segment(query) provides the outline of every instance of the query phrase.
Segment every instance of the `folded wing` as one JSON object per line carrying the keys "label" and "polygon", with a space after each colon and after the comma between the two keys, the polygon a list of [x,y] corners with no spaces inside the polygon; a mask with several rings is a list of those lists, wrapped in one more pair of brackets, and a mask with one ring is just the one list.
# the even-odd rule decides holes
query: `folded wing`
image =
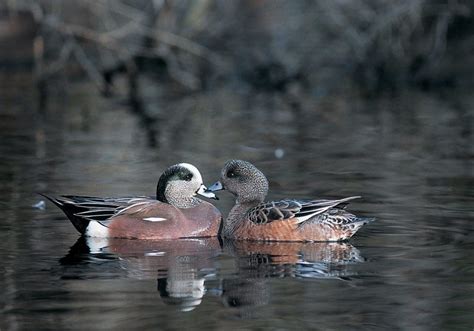
{"label": "folded wing", "polygon": [[350,200],[361,198],[358,196],[354,196],[337,200],[313,200],[309,201],[295,200],[291,200],[287,199],[279,201],[274,201],[263,203],[249,210],[247,214],[247,218],[256,224],[267,224],[276,221],[281,221],[296,218],[298,225],[316,216],[324,213],[333,208],[343,209]]}

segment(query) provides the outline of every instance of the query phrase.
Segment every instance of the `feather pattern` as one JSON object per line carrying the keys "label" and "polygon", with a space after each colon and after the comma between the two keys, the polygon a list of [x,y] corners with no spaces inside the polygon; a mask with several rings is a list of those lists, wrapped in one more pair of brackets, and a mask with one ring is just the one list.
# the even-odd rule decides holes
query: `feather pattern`
{"label": "feather pattern", "polygon": [[149,197],[136,197],[104,198],[89,196],[84,196],[64,195],[53,199],[60,204],[62,209],[66,210],[79,219],[83,219],[87,221],[97,221],[104,225],[106,224],[106,221],[112,217],[123,213],[129,209],[135,207],[140,204],[145,204],[151,201],[156,201]]}
{"label": "feather pattern", "polygon": [[311,200],[307,201],[286,199],[277,201],[264,202],[250,209],[247,213],[247,219],[256,224],[267,224],[276,221],[289,220],[287,219],[297,218],[299,223],[303,223],[308,220],[333,208],[343,208],[351,200],[361,198],[358,196],[355,196],[337,200]]}

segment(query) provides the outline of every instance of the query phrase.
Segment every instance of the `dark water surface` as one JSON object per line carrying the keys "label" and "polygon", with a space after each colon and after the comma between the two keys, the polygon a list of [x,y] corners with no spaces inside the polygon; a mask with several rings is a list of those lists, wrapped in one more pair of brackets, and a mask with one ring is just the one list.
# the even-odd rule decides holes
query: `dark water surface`
{"label": "dark water surface", "polygon": [[[147,136],[139,122],[123,105],[102,98],[88,88],[77,86],[68,97],[54,96],[47,111],[38,114],[32,95],[3,95],[0,101],[0,209],[2,216],[0,223],[0,330],[171,329],[268,329],[367,330],[384,328],[414,330],[470,330],[474,327],[473,150],[473,96],[431,96],[415,93],[363,101],[349,98],[329,99],[305,116],[266,107],[265,102],[249,105],[218,96],[212,107],[193,107],[194,101],[199,104],[198,96],[175,102],[175,112],[160,115],[167,120],[157,129],[159,148],[147,147]],[[179,162],[191,162],[200,168],[207,184],[215,180],[224,161],[232,157],[251,160],[267,174],[271,184],[270,198],[364,196],[349,206],[351,211],[366,217],[376,217],[377,221],[366,226],[348,243],[278,243],[220,242],[216,239],[155,242],[126,240],[101,241],[80,239],[72,226],[58,209],[48,203],[45,210],[30,207],[42,200],[35,192],[113,196],[153,194],[158,177],[167,166]],[[231,208],[232,198],[224,192],[216,205],[225,213]],[[187,102],[192,110],[180,116],[182,102]]]}

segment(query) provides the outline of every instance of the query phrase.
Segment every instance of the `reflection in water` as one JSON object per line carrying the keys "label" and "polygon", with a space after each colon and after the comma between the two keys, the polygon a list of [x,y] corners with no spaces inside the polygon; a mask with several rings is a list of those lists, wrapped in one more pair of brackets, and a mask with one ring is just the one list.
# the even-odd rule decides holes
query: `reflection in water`
{"label": "reflection in water", "polygon": [[346,279],[353,274],[347,266],[364,261],[356,248],[347,243],[311,243],[289,242],[263,242],[241,241],[226,241],[224,245],[225,251],[235,257],[237,272],[235,277],[224,279],[222,283],[222,297],[224,304],[228,307],[235,308],[237,316],[247,318],[252,317],[259,311],[255,308],[270,304],[270,296],[267,284],[267,278],[301,277],[323,279]]}
{"label": "reflection in water", "polygon": [[[256,308],[270,304],[269,278],[283,278],[346,279],[355,274],[349,266],[364,261],[356,248],[347,243],[258,242],[244,241],[224,241],[224,253],[230,256],[235,265],[231,273],[220,271],[217,257],[223,252],[218,238],[209,238],[156,241],[120,239],[85,238],[81,237],[71,248],[68,254],[59,260],[64,269],[62,275],[62,279],[114,278],[118,277],[138,280],[157,279],[157,290],[164,304],[175,306],[182,312],[193,310],[202,303],[205,294],[220,296],[225,307],[235,310],[239,317],[252,317],[257,312]],[[207,292],[206,280],[216,280],[216,275],[220,275],[220,289],[212,288]],[[67,269],[71,267],[79,266],[79,268]]]}
{"label": "reflection in water", "polygon": [[351,264],[363,262],[363,258],[355,247],[347,243],[329,242],[310,243],[290,242],[262,242],[240,241],[229,241],[225,243],[225,249],[232,255],[237,257],[238,268],[239,272],[254,278],[271,277],[297,277],[320,278],[335,278],[346,277],[350,275],[350,271],[347,270],[347,266]]}
{"label": "reflection in water", "polygon": [[140,280],[157,278],[157,289],[164,303],[176,306],[183,311],[190,311],[200,304],[206,291],[204,282],[207,276],[215,275],[216,271],[213,258],[222,250],[218,238],[207,238],[157,241],[118,239],[86,238],[80,237],[67,255],[60,260],[61,265],[77,264],[89,261],[96,266],[102,262],[111,261],[118,263],[119,267],[125,271],[125,277]]}
{"label": "reflection in water", "polygon": [[[159,132],[159,150],[146,149],[146,136],[123,105],[104,102],[87,85],[67,85],[68,98],[53,94],[45,114],[35,114],[35,100],[19,75],[14,79],[8,75],[6,92],[18,89],[18,97],[0,100],[0,187],[2,191],[0,233],[0,283],[3,291],[0,296],[0,329],[76,329],[175,329],[179,328],[234,329],[237,325],[224,317],[234,305],[243,304],[245,288],[258,293],[265,320],[238,322],[245,329],[269,328],[278,329],[349,329],[471,329],[474,324],[472,248],[473,149],[472,124],[474,98],[470,91],[451,90],[439,95],[406,91],[399,95],[363,99],[354,94],[322,97],[316,104],[310,99],[296,95],[299,111],[293,111],[283,97],[272,94],[240,95],[235,90],[213,89],[161,101],[147,97],[147,108],[161,115],[156,127]],[[165,256],[132,258],[127,252],[89,253],[89,249],[63,259],[59,269],[56,262],[77,236],[71,226],[54,207],[43,210],[29,208],[39,200],[35,192],[71,192],[98,195],[152,194],[156,186],[150,184],[150,176],[171,164],[192,159],[202,169],[204,178],[213,179],[228,158],[240,158],[255,162],[272,178],[272,199],[313,196],[324,197],[359,194],[364,197],[353,211],[378,218],[377,226],[363,228],[355,240],[371,263],[352,264],[352,258],[334,263],[312,254],[305,250],[292,254],[264,254],[257,250],[250,254],[228,249],[216,259],[201,259],[218,270],[216,276],[205,277],[206,299],[192,312],[184,314],[165,304],[156,291],[158,277],[162,288],[172,289],[170,268],[146,270],[139,260],[165,261]],[[218,205],[225,215],[235,201],[224,195]],[[277,147],[286,151],[281,159],[274,158]],[[230,305],[221,305],[223,289]],[[347,277],[356,278],[350,283],[336,280]],[[199,279],[208,272],[205,268],[197,272]],[[156,87],[149,85],[149,92],[158,95]],[[293,277],[268,279],[269,275]],[[193,264],[180,261],[183,268]],[[194,279],[191,271],[186,277]]]}

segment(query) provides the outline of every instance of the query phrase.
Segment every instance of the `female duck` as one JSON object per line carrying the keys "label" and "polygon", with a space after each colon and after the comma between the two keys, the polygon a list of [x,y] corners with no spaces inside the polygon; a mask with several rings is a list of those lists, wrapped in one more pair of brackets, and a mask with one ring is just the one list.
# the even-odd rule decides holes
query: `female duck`
{"label": "female duck", "polygon": [[102,198],[97,197],[64,195],[56,198],[44,195],[64,212],[78,231],[85,236],[108,238],[159,239],[167,239],[217,236],[222,217],[219,211],[211,204],[195,197],[196,193],[216,200],[215,194],[206,191],[200,172],[195,166],[185,163],[181,163],[170,167],[163,173],[158,181],[156,199],[148,197]]}
{"label": "female duck", "polygon": [[337,241],[346,240],[356,233],[361,226],[373,220],[372,219],[360,218],[344,210],[347,202],[360,197],[350,197],[338,200],[311,200],[307,201],[288,199],[278,201],[264,202],[268,189],[268,181],[262,172],[249,162],[238,160],[232,160],[227,162],[221,172],[221,180],[209,187],[208,192],[226,189],[236,197],[236,204],[231,210],[223,225],[222,235],[228,238],[254,240],[279,241]]}

